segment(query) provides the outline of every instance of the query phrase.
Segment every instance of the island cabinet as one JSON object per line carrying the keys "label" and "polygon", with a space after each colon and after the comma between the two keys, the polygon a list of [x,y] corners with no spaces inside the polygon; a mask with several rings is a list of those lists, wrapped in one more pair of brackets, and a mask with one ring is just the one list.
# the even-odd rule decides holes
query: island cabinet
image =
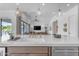
{"label": "island cabinet", "polygon": [[48,47],[38,47],[40,46],[36,47],[37,46],[30,47],[26,47],[20,46],[22,47],[19,46],[17,47],[7,47],[7,55],[10,56],[47,56],[51,55],[50,52],[51,49]]}
{"label": "island cabinet", "polygon": [[75,46],[71,47],[71,46],[66,47],[68,46],[62,47],[64,46],[60,47],[62,46],[58,47],[55,47],[51,50],[54,50],[52,52],[53,56],[78,56],[78,47],[73,47]]}

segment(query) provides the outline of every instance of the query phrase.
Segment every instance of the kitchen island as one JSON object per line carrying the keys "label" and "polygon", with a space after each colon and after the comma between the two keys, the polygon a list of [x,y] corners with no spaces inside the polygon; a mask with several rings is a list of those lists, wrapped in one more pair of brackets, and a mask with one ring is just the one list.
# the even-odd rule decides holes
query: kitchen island
{"label": "kitchen island", "polygon": [[0,43],[0,47],[2,47],[6,48],[6,53],[4,54],[11,56],[11,55],[14,56],[14,55],[17,56],[15,55],[26,56],[31,55],[31,56],[35,55],[33,56],[45,56],[58,55],[62,55],[60,56],[64,55],[68,55],[72,56],[70,55],[75,56],[76,55],[77,57],[78,53],[79,39],[74,37],[67,37],[63,36],[60,38],[54,38],[54,37],[50,35],[51,36],[39,36],[41,37],[37,36],[21,36],[21,38],[17,40],[13,40],[5,41]]}

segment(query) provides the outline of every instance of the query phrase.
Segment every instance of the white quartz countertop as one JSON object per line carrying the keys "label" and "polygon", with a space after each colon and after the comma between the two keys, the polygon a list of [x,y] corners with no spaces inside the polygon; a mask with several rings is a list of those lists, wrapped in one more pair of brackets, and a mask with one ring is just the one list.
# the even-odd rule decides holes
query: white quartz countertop
{"label": "white quartz countertop", "polygon": [[20,39],[12,41],[13,40],[8,41],[0,42],[0,46],[79,46],[79,39],[75,37],[64,37],[64,36],[60,38],[55,38],[51,36],[43,36],[41,37],[37,36],[39,37],[35,36],[37,37],[34,36],[30,37],[26,36],[22,36]]}

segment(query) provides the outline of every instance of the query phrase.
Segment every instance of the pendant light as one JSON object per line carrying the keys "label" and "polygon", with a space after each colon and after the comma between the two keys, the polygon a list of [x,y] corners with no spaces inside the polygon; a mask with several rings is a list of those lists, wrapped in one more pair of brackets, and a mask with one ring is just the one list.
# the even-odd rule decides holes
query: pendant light
{"label": "pendant light", "polygon": [[61,14],[61,9],[59,7],[58,12],[59,17]]}
{"label": "pendant light", "polygon": [[41,15],[41,12],[39,7],[37,13],[39,15]]}
{"label": "pendant light", "polygon": [[38,22],[37,17],[36,15],[35,18],[35,22]]}
{"label": "pendant light", "polygon": [[21,16],[21,12],[19,8],[19,3],[15,4],[17,5],[16,14],[16,15]]}

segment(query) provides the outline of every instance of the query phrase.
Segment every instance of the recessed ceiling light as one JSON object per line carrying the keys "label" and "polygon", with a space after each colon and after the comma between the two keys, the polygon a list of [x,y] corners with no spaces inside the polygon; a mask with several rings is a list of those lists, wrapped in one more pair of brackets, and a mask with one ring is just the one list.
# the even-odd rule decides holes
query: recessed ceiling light
{"label": "recessed ceiling light", "polygon": [[46,3],[42,3],[42,6],[46,5],[44,4]]}
{"label": "recessed ceiling light", "polygon": [[16,3],[17,7],[19,4],[20,3]]}
{"label": "recessed ceiling light", "polygon": [[69,4],[65,4],[69,7],[71,5]]}

